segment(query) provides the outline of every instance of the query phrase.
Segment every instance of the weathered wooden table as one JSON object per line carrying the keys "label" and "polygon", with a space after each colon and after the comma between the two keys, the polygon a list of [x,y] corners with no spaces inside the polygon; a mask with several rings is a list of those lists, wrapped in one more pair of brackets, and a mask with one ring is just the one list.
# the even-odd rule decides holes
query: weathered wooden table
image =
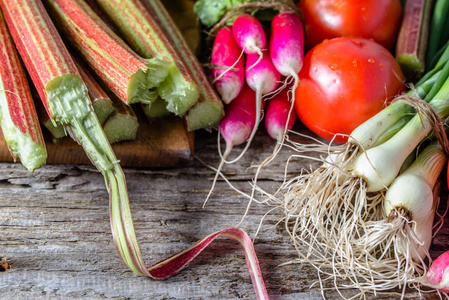
{"label": "weathered wooden table", "polygon": [[[157,281],[135,275],[122,264],[116,253],[109,226],[108,197],[101,174],[89,165],[46,165],[32,174],[19,164],[0,163],[0,256],[13,267],[7,272],[0,272],[0,299],[255,299],[242,248],[234,241],[220,238],[211,244],[203,253],[178,275],[165,281]],[[219,181],[211,198],[204,208],[203,204],[215,173],[194,159],[188,165],[177,168],[125,168],[135,227],[143,255],[148,266],[185,248],[210,233],[236,225],[240,220],[247,205],[247,199],[230,189],[224,181]],[[279,265],[297,256],[281,225],[275,226],[282,213],[274,211],[263,219],[268,209],[265,205],[253,204],[241,227],[253,238],[262,218],[261,230],[255,240],[255,248],[271,299],[322,299],[322,294],[318,285],[310,286],[318,280],[315,270],[307,265]],[[226,166],[224,171],[235,186],[248,192],[254,169],[247,169],[251,162],[258,162],[271,153],[274,143],[262,130],[257,136],[246,156],[240,163]],[[219,161],[216,143],[216,132],[210,134],[204,131],[196,134],[195,155],[215,167]],[[284,162],[291,152],[285,147],[279,157],[261,173],[260,183],[264,188],[274,190],[283,179]],[[443,228],[432,245],[432,254],[437,255],[449,247],[448,230]],[[338,293],[331,289],[323,294],[329,299],[339,298]],[[442,209],[446,208],[447,188],[442,191]],[[297,161],[297,167],[307,167],[308,161]],[[350,297],[355,292],[347,291],[344,295]],[[371,298],[392,298],[379,295]],[[437,299],[436,294],[427,297]],[[418,294],[408,294],[414,298]]]}

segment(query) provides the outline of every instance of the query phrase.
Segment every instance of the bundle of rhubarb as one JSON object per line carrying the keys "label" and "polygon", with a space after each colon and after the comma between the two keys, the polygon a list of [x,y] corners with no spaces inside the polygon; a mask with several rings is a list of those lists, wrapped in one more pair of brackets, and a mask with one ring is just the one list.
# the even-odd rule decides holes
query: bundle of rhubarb
{"label": "bundle of rhubarb", "polygon": [[[418,11],[423,22],[430,22],[431,10],[424,1],[409,1],[406,5],[401,31],[413,27],[412,32],[422,32],[418,35],[400,32],[397,50],[399,54],[407,54],[398,59],[402,63],[411,58],[407,65],[410,78],[421,77],[414,85],[409,85],[408,91],[395,97],[389,105],[352,131],[344,144],[302,144],[289,139],[290,144],[298,153],[293,156],[310,157],[321,162],[321,166],[311,170],[302,169],[299,176],[287,179],[280,189],[269,197],[269,202],[280,207],[285,213],[285,226],[299,254],[298,262],[312,264],[319,273],[319,280],[330,283],[337,289],[359,288],[361,297],[370,292],[390,291],[404,296],[408,287],[420,292],[437,292],[434,287],[447,292],[447,281],[441,273],[447,274],[447,255],[433,264],[431,273],[428,266],[433,262],[429,250],[432,239],[442,224],[442,218],[437,212],[439,199],[440,175],[449,154],[449,145],[445,129],[449,111],[449,48],[446,41],[440,42],[442,46],[435,63],[428,62],[428,71],[422,76],[426,66],[416,62],[424,62],[425,47],[421,43],[427,43],[428,26],[415,22]],[[409,12],[418,7],[414,14]]]}
{"label": "bundle of rhubarb", "polygon": [[[47,156],[25,72],[22,68],[17,49],[21,57],[44,110],[40,112],[55,129],[54,139],[67,133],[82,146],[91,161],[103,175],[110,199],[110,214],[113,239],[120,258],[127,267],[137,274],[159,279],[165,279],[175,274],[189,263],[216,238],[221,236],[236,240],[243,246],[257,298],[266,299],[267,295],[251,241],[244,231],[234,228],[213,233],[192,246],[150,267],[145,266],[134,230],[124,174],[106,136],[112,141],[130,133],[108,129],[134,122],[135,117],[130,110],[129,104],[138,103],[144,104],[152,117],[168,112],[184,117],[189,130],[216,126],[223,114],[223,105],[208,81],[197,59],[187,45],[162,4],[157,0],[140,2],[135,0],[119,1],[97,1],[98,6],[92,6],[81,0],[15,0],[0,0],[0,6],[4,20],[0,19],[1,57],[1,128],[13,154],[31,171],[39,167],[45,162]],[[102,20],[92,7],[102,7],[128,40],[129,46]],[[100,81],[98,85],[85,69],[84,62]],[[112,100],[99,86],[107,88],[112,94]],[[76,49],[76,54],[69,53],[69,49]]]}

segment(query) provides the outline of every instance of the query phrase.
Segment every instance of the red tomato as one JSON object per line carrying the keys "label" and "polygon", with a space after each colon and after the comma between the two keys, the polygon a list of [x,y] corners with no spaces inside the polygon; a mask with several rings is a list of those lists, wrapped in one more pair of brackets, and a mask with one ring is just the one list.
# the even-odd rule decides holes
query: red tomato
{"label": "red tomato", "polygon": [[305,34],[306,49],[309,49],[315,45],[326,39],[344,36],[356,36],[374,40],[381,44],[391,51],[393,50],[400,25],[402,14],[402,10],[400,0],[301,0],[298,4],[300,10],[302,11]]}
{"label": "red tomato", "polygon": [[[296,92],[295,108],[300,119],[307,127],[318,135],[329,140],[333,138],[335,134],[350,134],[356,127],[381,110],[386,103],[405,88],[405,78],[399,66],[390,52],[382,46],[371,40],[352,37],[342,37],[325,41],[314,47],[305,55],[303,67],[299,74],[300,82]],[[345,142],[348,138],[337,135],[336,142]]]}

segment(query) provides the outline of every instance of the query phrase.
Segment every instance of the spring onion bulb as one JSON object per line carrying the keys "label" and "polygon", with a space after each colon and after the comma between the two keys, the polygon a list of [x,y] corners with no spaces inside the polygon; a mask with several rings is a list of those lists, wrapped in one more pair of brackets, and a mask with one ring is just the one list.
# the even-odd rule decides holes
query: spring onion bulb
{"label": "spring onion bulb", "polygon": [[411,165],[392,182],[383,200],[383,218],[365,223],[365,232],[360,238],[352,243],[351,251],[357,259],[360,267],[357,271],[360,275],[361,270],[368,270],[373,274],[383,274],[377,277],[373,276],[371,284],[365,283],[364,287],[378,290],[394,288],[412,278],[423,276],[426,271],[425,259],[430,257],[428,251],[431,243],[433,223],[435,214],[439,188],[438,182],[439,176],[447,160],[440,143],[432,142],[419,154]]}

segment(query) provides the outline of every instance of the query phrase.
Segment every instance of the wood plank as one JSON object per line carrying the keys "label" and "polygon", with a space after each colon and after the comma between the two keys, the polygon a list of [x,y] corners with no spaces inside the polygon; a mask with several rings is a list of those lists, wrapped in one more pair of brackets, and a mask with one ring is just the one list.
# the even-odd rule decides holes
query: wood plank
{"label": "wood plank", "polygon": [[[113,244],[109,226],[108,197],[102,176],[91,166],[61,165],[47,165],[31,174],[19,164],[0,163],[0,256],[8,259],[13,269],[0,274],[0,298],[9,299],[255,299],[242,248],[232,240],[218,239],[193,262],[176,276],[165,281],[156,281],[135,275],[120,262]],[[214,231],[234,226],[240,221],[248,203],[246,198],[235,192],[222,180],[218,181],[215,191],[204,209],[203,204],[215,173],[194,159],[190,164],[182,168],[124,168],[127,181],[136,232],[145,261],[150,264],[175,253]],[[265,216],[271,207],[254,203],[241,227],[253,238],[260,225],[261,229],[255,240],[255,247],[267,287],[271,299],[324,299],[340,299],[341,295],[329,284],[324,287],[330,288],[322,292],[317,284],[318,277],[315,270],[307,264],[280,265],[297,257],[296,252],[281,224],[282,210],[276,210]],[[224,171],[233,185],[248,193],[254,169],[248,167],[271,153],[274,142],[262,131],[257,135],[251,148],[239,163],[225,166]],[[284,147],[276,161],[265,169],[259,182],[267,190],[274,191],[282,181],[285,161],[293,153]],[[219,161],[216,143],[216,135],[201,131],[196,134],[195,152],[198,157],[215,167]],[[434,258],[448,248],[449,231],[444,227],[432,242],[431,253]],[[309,166],[308,160],[294,160],[288,174],[292,177],[300,168]],[[395,299],[394,295],[368,294],[365,299]],[[342,290],[342,295],[349,298],[357,293],[353,290]],[[436,294],[423,294],[422,299],[438,299]],[[406,297],[418,299],[417,293],[408,290]],[[443,200],[447,199],[447,188],[441,194]],[[236,147],[235,155],[242,149]],[[446,202],[439,209],[444,211]]]}
{"label": "wood plank", "polygon": [[[177,167],[185,165],[191,162],[193,154],[194,132],[187,132],[183,119],[173,116],[169,116],[151,124],[141,116],[140,120],[136,140],[117,143],[112,145],[112,147],[117,157],[121,162],[121,166],[148,167]],[[63,138],[55,144],[45,130],[44,132],[48,155],[47,163],[50,164],[68,163],[73,164],[90,164],[90,161],[86,155],[82,147],[75,142],[69,137]],[[0,161],[13,161],[12,157],[9,152],[6,143],[3,138],[0,138]]]}

